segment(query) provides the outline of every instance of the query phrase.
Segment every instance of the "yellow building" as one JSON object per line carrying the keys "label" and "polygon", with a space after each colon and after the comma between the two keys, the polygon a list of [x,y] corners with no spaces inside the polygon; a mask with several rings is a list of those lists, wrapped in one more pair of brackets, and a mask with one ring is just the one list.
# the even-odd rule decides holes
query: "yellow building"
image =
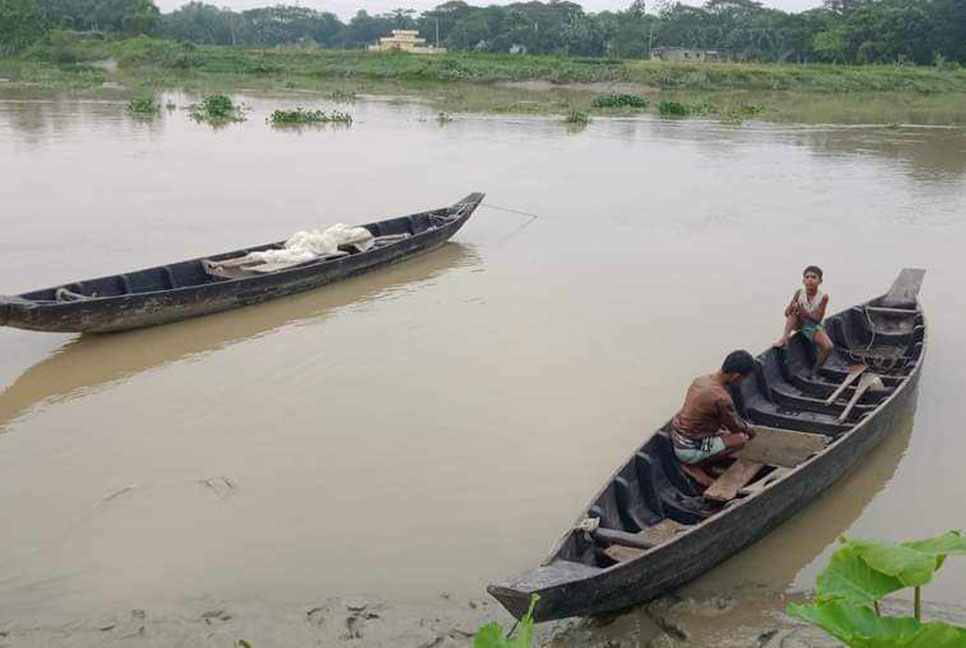
{"label": "yellow building", "polygon": [[425,39],[419,38],[417,30],[392,30],[392,36],[379,38],[379,44],[373,44],[368,46],[368,51],[387,51],[395,49],[407,52],[422,54],[435,54],[446,53],[446,48],[438,48],[431,45],[425,45]]}

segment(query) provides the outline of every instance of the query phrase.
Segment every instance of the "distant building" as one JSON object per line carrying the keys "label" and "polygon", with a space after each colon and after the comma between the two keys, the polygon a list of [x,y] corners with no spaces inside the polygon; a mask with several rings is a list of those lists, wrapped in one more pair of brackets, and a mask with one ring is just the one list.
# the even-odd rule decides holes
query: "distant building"
{"label": "distant building", "polygon": [[654,47],[651,52],[651,60],[656,60],[678,62],[693,62],[722,61],[727,59],[726,53],[715,50],[706,50],[677,47]]}
{"label": "distant building", "polygon": [[446,53],[446,48],[438,48],[431,45],[425,45],[425,39],[419,38],[417,30],[392,30],[392,36],[379,38],[379,43],[367,46],[369,51],[380,51],[399,50],[412,53],[425,54],[437,54]]}

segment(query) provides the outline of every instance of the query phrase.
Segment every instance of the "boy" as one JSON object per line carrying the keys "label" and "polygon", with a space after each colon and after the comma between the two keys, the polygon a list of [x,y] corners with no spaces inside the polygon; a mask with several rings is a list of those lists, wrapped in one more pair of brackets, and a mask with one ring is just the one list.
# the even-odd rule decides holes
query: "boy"
{"label": "boy", "polygon": [[671,421],[670,434],[675,454],[684,472],[704,486],[709,486],[715,481],[701,466],[729,455],[742,447],[754,434],[751,428],[737,413],[727,387],[738,384],[743,378],[755,372],[756,361],[747,351],[739,350],[731,353],[726,357],[719,371],[695,379],[689,388],[682,408]]}
{"label": "boy", "polygon": [[824,319],[829,299],[828,295],[818,289],[823,282],[823,272],[818,266],[810,265],[803,272],[803,288],[797,289],[784,312],[785,324],[783,335],[773,346],[785,348],[792,333],[798,331],[818,347],[817,359],[811,373],[816,374],[833,350],[834,346],[824,329],[822,323]]}

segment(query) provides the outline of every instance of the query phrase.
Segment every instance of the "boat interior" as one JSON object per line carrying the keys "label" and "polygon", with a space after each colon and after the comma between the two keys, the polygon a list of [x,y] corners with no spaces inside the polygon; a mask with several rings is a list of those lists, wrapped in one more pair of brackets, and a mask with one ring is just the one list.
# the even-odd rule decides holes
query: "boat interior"
{"label": "boat interior", "polygon": [[890,298],[890,294],[826,319],[826,329],[835,346],[835,352],[815,374],[816,349],[802,334],[794,334],[787,348],[772,348],[757,357],[757,371],[730,390],[738,412],[756,427],[757,434],[743,449],[705,469],[716,481],[706,488],[682,468],[673,451],[668,424],[657,431],[615,475],[585,513],[585,520],[568,532],[554,554],[544,564],[606,568],[635,559],[722,510],[765,489],[839,439],[870,415],[899,388],[917,365],[925,339],[924,319],[915,299]]}
{"label": "boat interior", "polygon": [[[315,258],[305,262],[278,267],[266,268],[261,271],[253,270],[254,264],[232,263],[243,260],[251,253],[283,248],[286,242],[281,241],[225,253],[201,259],[195,259],[122,274],[75,282],[19,295],[23,299],[49,303],[81,301],[96,298],[114,297],[200,286],[232,279],[260,276],[272,272],[311,265],[362,252],[352,246],[342,246],[339,254]],[[475,207],[476,203],[464,201],[453,206],[363,225],[374,236],[374,249],[383,248],[448,224],[463,214],[466,207]]]}

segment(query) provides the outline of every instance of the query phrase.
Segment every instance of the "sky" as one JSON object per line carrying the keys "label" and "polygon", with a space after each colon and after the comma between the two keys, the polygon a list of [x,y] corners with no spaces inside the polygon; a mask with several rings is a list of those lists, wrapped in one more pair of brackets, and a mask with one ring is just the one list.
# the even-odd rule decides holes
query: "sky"
{"label": "sky", "polygon": [[[204,0],[208,3],[237,10],[280,4],[294,4],[334,13],[343,20],[347,20],[361,8],[373,15],[386,12],[398,8],[411,8],[419,12],[432,9],[446,0]],[[821,0],[763,0],[765,6],[796,12],[821,6]],[[607,10],[620,10],[630,5],[631,0],[574,0],[583,6],[584,10],[591,13]],[[154,0],[162,12],[169,12],[185,4],[188,0]],[[509,4],[512,0],[465,0],[472,5],[483,6],[491,4]],[[684,0],[687,4],[702,5],[702,0]],[[648,8],[655,4],[655,0],[648,0]]]}

